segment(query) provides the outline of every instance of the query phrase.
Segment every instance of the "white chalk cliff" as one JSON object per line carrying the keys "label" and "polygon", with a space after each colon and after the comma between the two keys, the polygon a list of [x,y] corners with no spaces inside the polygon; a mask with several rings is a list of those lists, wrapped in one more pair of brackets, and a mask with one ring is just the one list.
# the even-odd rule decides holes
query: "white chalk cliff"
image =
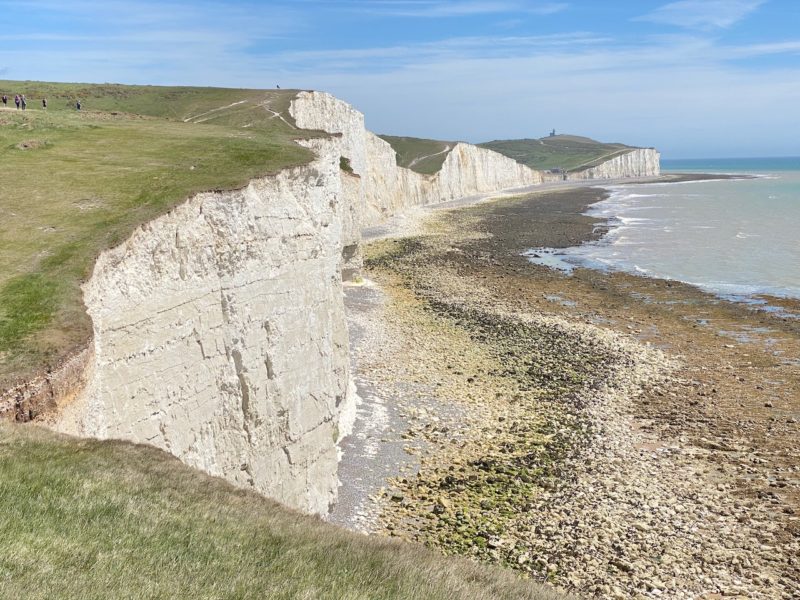
{"label": "white chalk cliff", "polygon": [[192,466],[258,490],[292,506],[312,512],[324,512],[335,495],[339,420],[348,406],[348,352],[339,269],[341,243],[339,166],[322,142],[317,160],[310,164],[251,182],[243,191],[199,194],[171,212],[138,229],[126,242],[100,256],[83,294],[94,329],[94,360],[83,396],[63,410],[58,429],[84,435],[146,442],[165,449]]}
{"label": "white chalk cliff", "polygon": [[[365,129],[363,114],[325,93],[301,92],[290,109],[299,127],[326,130],[331,137],[301,142],[315,150],[316,159],[309,164],[252,181],[243,191],[198,194],[167,214],[137,229],[122,245],[102,253],[83,292],[94,330],[85,389],[57,415],[56,429],[80,435],[145,442],[164,449],[189,464],[308,512],[324,513],[336,498],[338,442],[355,416],[342,293],[342,272],[359,268],[360,230],[406,207],[543,182],[545,175],[492,151],[465,144],[455,145],[437,175],[423,175],[398,167],[390,145]],[[601,164],[594,173],[658,174],[658,159],[649,154],[618,161],[604,171]],[[339,168],[342,156],[348,159],[353,173]]]}
{"label": "white chalk cliff", "polygon": [[390,144],[365,128],[363,115],[351,106],[325,92],[301,92],[292,104],[291,112],[299,128],[320,129],[337,135],[341,154],[349,159],[353,170],[361,179],[359,195],[356,200],[361,206],[359,226],[364,227],[373,225],[407,207],[430,204],[475,194],[538,184],[543,181],[543,174],[495,152],[464,143],[456,144],[448,154],[440,171],[433,175],[425,175],[397,166],[395,153]]}
{"label": "white chalk cliff", "polygon": [[660,154],[654,148],[637,148],[605,161],[596,166],[579,171],[569,173],[568,178],[570,180],[615,179],[630,177],[640,177],[655,176],[660,174]]}

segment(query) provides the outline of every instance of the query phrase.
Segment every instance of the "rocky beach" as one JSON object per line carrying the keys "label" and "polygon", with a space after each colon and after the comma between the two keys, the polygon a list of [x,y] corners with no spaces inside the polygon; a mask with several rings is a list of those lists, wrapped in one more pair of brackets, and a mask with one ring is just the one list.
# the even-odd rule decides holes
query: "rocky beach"
{"label": "rocky beach", "polygon": [[676,282],[581,269],[569,276],[529,262],[521,253],[532,247],[570,247],[603,235],[604,225],[581,213],[607,193],[597,186],[549,190],[455,209],[430,211],[403,229],[403,236],[375,241],[366,249],[365,282],[346,289],[354,369],[362,401],[353,437],[345,441],[340,473],[342,496],[330,519],[356,529],[423,543],[447,554],[459,554],[510,567],[586,598],[795,598],[800,596],[800,424],[800,320],[791,316],[800,306],[793,300],[776,301],[784,311],[767,312],[754,305],[733,303]]}

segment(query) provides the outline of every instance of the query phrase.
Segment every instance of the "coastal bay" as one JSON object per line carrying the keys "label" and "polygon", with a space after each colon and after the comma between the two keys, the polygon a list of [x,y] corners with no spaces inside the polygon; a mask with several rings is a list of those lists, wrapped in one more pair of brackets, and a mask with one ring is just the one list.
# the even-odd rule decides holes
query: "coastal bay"
{"label": "coastal bay", "polygon": [[[792,598],[799,592],[800,480],[797,467],[800,382],[800,323],[795,319],[724,300],[682,283],[577,268],[571,276],[531,263],[521,255],[528,247],[568,247],[603,235],[596,218],[583,216],[587,206],[605,197],[604,189],[587,187],[537,193],[433,214],[409,237],[374,242],[367,250],[367,278],[375,284],[348,289],[350,297],[373,298],[370,307],[359,312],[361,336],[356,342],[357,373],[378,397],[393,398],[396,414],[369,438],[379,464],[382,444],[394,447],[386,472],[396,470],[390,485],[370,492],[373,500],[360,502],[357,528],[425,543],[447,554],[462,554],[511,567],[587,597],[701,597]],[[348,488],[348,462],[357,449],[346,449],[341,474]],[[780,300],[794,310],[796,301]]]}
{"label": "coastal bay", "polygon": [[800,118],[799,4],[766,0],[540,1],[381,0],[131,2],[6,3],[6,60],[0,68],[0,599],[127,598],[321,600],[800,600]]}

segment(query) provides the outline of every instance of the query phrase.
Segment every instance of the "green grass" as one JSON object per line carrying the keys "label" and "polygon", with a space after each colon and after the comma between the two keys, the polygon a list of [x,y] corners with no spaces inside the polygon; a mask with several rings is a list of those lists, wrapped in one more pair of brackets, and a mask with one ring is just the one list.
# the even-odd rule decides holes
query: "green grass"
{"label": "green grass", "polygon": [[440,170],[449,152],[457,142],[449,142],[409,137],[403,137],[380,135],[382,139],[389,143],[395,151],[398,166],[405,167],[422,174],[434,174]]}
{"label": "green grass", "polygon": [[630,151],[635,148],[617,143],[603,143],[584,137],[568,135],[558,135],[539,139],[497,140],[477,145],[498,152],[532,168],[541,170],[560,169],[567,171],[583,170]]}
{"label": "green grass", "polygon": [[[293,139],[323,134],[297,130],[286,110],[297,91],[277,91],[106,85],[60,84],[0,81],[0,92],[10,95],[23,92],[28,98],[28,111],[0,110],[0,307],[0,389],[47,367],[87,341],[91,326],[83,308],[80,284],[85,281],[99,252],[126,239],[135,227],[162,214],[197,191],[239,188],[252,178],[310,161],[313,154],[295,143]],[[74,110],[74,98],[82,99],[83,111]],[[48,111],[41,110],[41,97],[48,97]]]}
{"label": "green grass", "polygon": [[[478,146],[498,152],[532,168],[541,170],[558,169],[572,171],[585,169],[630,151],[635,148],[623,144],[613,143],[602,143],[585,137],[566,135],[557,135],[538,139],[499,140],[478,144]],[[382,135],[380,137],[389,143],[397,154],[397,164],[423,174],[433,174],[439,171],[450,150],[457,143],[417,138]]]}
{"label": "green grass", "polygon": [[41,599],[172,598],[369,599],[552,599],[564,597],[502,570],[464,560],[443,558],[419,546],[351,533],[290,510],[264,498],[187,467],[165,453],[149,447],[119,442],[74,439],[31,426],[0,424],[0,598]]}
{"label": "green grass", "polygon": [[[48,112],[75,112],[75,100],[81,100],[83,111],[123,112],[181,121],[186,119],[230,125],[253,123],[255,127],[263,126],[274,131],[271,114],[263,110],[264,106],[284,115],[291,123],[287,109],[297,90],[274,91],[245,89],[148,86],[133,86],[114,84],[91,84],[6,81],[0,79],[0,95],[4,93],[9,96],[9,106],[13,108],[13,95],[24,92],[28,101],[28,111],[41,109],[41,99],[46,97],[48,101]],[[238,102],[242,102],[223,110],[214,110]]]}

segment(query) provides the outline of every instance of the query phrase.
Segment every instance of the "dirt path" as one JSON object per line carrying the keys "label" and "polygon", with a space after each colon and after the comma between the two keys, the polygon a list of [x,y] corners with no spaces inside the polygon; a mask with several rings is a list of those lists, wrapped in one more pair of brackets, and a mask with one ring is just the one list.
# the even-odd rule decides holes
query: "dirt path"
{"label": "dirt path", "polygon": [[592,164],[599,164],[607,160],[611,157],[615,157],[619,155],[627,154],[627,151],[619,150],[615,150],[575,166],[571,167],[570,170],[575,171]]}
{"label": "dirt path", "polygon": [[[227,105],[209,110],[199,114],[184,118],[182,122],[189,122],[200,123],[205,121],[209,119],[200,119],[200,117],[204,117],[208,115],[212,115],[215,113],[243,104],[247,102],[247,100],[241,100]],[[207,117],[210,119],[211,117]]]}
{"label": "dirt path", "polygon": [[293,129],[298,129],[295,125],[286,120],[284,116],[280,113],[271,109],[269,103],[269,101],[265,101],[260,104],[265,110],[273,115],[271,118],[278,118],[286,124]]}
{"label": "dirt path", "polygon": [[415,165],[424,160],[430,158],[444,154],[448,153],[453,147],[447,144],[444,149],[438,152],[428,155],[421,156],[414,159],[410,162],[407,168],[412,169]]}

